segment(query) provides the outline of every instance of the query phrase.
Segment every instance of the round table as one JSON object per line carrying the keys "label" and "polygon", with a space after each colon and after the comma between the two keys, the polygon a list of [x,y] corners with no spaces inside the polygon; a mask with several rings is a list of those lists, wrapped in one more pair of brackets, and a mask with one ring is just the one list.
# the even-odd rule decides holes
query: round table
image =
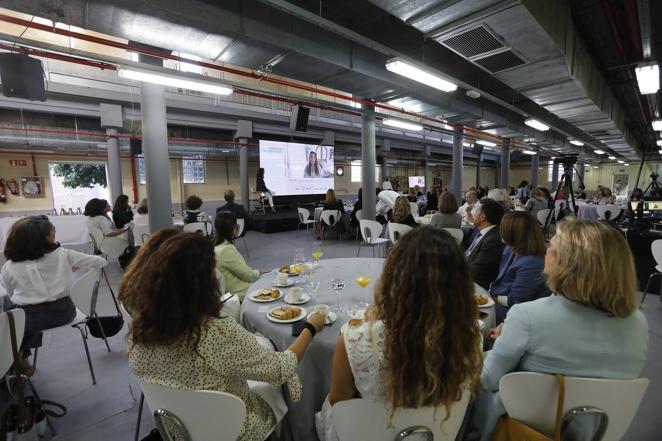
{"label": "round table", "polygon": [[[330,387],[332,361],[342,325],[349,320],[346,314],[317,334],[297,369],[303,385],[303,396],[301,401],[295,403],[286,398],[289,410],[284,420],[287,426],[284,431],[283,436],[288,439],[301,440],[317,440],[314,422],[314,413],[320,410]],[[322,260],[314,276],[321,282],[319,290],[312,300],[301,306],[312,312],[316,304],[337,305],[338,297],[331,288],[331,281],[335,268],[339,268],[345,279],[346,285],[340,295],[343,306],[372,302],[375,284],[382,271],[385,259],[373,258],[342,258]],[[277,349],[281,351],[287,349],[294,340],[291,324],[277,324],[266,319],[268,309],[285,304],[282,299],[271,303],[257,303],[246,298],[241,307],[241,323],[249,332],[258,332],[271,340]],[[367,264],[372,281],[367,287],[361,288],[354,280],[358,273],[359,264]],[[270,287],[275,275],[275,271],[264,275],[248,289],[248,293],[261,288]],[[480,308],[489,315],[486,320],[486,332],[495,324],[495,308]],[[475,284],[477,294],[487,292]]]}

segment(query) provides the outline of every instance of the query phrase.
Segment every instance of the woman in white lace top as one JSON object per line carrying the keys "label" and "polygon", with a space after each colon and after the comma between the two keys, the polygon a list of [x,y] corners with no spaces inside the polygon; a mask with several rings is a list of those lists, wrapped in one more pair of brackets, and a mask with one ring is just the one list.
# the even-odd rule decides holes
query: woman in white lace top
{"label": "woman in white lace top", "polygon": [[481,339],[477,320],[478,312],[473,293],[474,288],[464,256],[454,240],[446,231],[428,227],[423,227],[414,230],[403,237],[389,255],[380,280],[375,288],[374,302],[367,311],[365,321],[355,326],[350,326],[338,340],[333,362],[331,388],[321,410],[316,415],[316,430],[321,441],[334,441],[338,439],[333,426],[332,406],[337,402],[357,398],[383,401],[393,408],[412,408],[443,405],[448,409],[460,398],[465,384],[473,388],[478,380],[482,364]]}

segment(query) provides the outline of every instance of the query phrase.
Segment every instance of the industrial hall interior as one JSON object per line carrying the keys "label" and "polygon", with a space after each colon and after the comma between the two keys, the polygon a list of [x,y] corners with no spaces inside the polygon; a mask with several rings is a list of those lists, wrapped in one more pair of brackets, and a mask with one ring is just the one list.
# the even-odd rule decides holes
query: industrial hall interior
{"label": "industrial hall interior", "polygon": [[0,441],[662,441],[662,99],[662,0],[0,0]]}

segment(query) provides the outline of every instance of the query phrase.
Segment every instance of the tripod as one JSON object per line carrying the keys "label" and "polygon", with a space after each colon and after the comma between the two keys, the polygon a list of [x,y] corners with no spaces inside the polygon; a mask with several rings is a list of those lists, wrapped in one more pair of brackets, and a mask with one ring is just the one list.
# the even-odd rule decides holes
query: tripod
{"label": "tripod", "polygon": [[[563,165],[563,172],[554,197],[554,207],[551,208],[548,214],[543,227],[545,232],[551,223],[555,224],[558,218],[556,214],[556,201],[559,200],[559,191],[563,188],[567,198],[564,210],[564,215],[577,213],[577,207],[575,203],[574,192],[572,184],[572,173],[573,169],[576,172],[580,182],[580,188],[584,186],[581,176],[574,166],[577,157],[567,157],[556,160],[554,162]],[[569,201],[572,205],[572,209],[570,207]]]}
{"label": "tripod", "polygon": [[662,187],[658,184],[657,179],[659,175],[655,173],[650,174],[651,181],[643,191],[641,196],[645,196],[649,191],[651,196],[656,195],[662,194]]}

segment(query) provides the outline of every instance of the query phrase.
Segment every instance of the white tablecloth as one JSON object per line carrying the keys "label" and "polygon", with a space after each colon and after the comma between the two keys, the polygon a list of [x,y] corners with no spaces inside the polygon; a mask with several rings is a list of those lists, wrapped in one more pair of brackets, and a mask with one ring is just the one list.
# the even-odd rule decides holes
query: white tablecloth
{"label": "white tablecloth", "polygon": [[[63,245],[81,245],[89,243],[90,241],[86,225],[86,216],[80,215],[70,215],[66,216],[47,216],[56,229],[56,240]],[[0,250],[4,250],[4,247],[7,236],[13,224],[22,217],[5,217],[0,219]]]}
{"label": "white tablecloth", "polygon": [[[289,409],[285,419],[290,428],[295,440],[313,441],[318,439],[314,427],[314,413],[320,409],[330,387],[332,361],[341,326],[349,319],[345,316],[323,330],[316,336],[297,370],[301,378],[304,392],[302,400],[296,403],[287,400]],[[372,303],[375,285],[382,271],[385,259],[351,258],[322,260],[315,276],[322,283],[315,298],[302,306],[312,313],[316,304],[327,304],[333,306],[338,302],[338,296],[331,290],[331,282],[334,268],[339,268],[346,281],[346,285],[340,296],[344,305],[357,305],[361,302]],[[284,350],[296,339],[292,335],[292,324],[277,324],[267,320],[265,309],[285,304],[282,300],[270,303],[255,303],[246,298],[241,307],[241,324],[251,332],[258,332],[267,337],[273,342],[277,350]],[[366,263],[370,266],[369,271],[372,281],[367,287],[361,289],[354,280],[358,273],[359,263]],[[248,293],[261,288],[269,287],[275,276],[274,272],[264,275],[248,289]],[[488,314],[486,332],[494,326],[495,307],[480,309]],[[476,293],[487,292],[475,284]]]}

